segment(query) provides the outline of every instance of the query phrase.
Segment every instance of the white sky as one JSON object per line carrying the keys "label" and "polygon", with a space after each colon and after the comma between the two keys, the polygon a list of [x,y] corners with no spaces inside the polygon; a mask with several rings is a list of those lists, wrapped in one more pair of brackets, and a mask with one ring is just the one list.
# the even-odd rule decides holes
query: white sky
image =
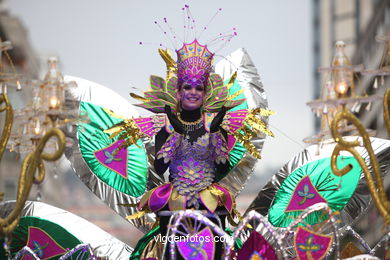
{"label": "white sky", "polygon": [[[268,138],[262,153],[263,158],[256,170],[257,175],[268,175],[280,167],[305,146],[300,140],[313,133],[313,116],[305,103],[312,99],[312,77],[311,5],[309,0],[243,0],[239,1],[225,0],[204,1],[154,0],[133,1],[127,0],[69,0],[65,1],[53,0],[8,0],[7,4],[11,13],[19,17],[27,28],[34,48],[41,55],[58,55],[62,65],[63,74],[76,76],[97,82],[111,88],[130,101],[129,93],[132,86],[142,89],[148,88],[149,74],[165,76],[165,65],[157,52],[157,46],[151,45],[138,46],[139,41],[169,44],[153,21],[167,17],[173,27],[180,29],[183,25],[181,9],[185,4],[189,4],[192,12],[199,24],[206,23],[220,6],[224,9],[213,22],[208,33],[206,39],[210,38],[220,32],[236,27],[239,35],[219,53],[226,56],[240,47],[246,48],[258,69],[267,94],[270,108],[278,113],[270,119],[271,129],[276,134],[276,138]],[[283,131],[289,138],[280,133],[275,127]],[[291,138],[302,145],[294,143]]]}

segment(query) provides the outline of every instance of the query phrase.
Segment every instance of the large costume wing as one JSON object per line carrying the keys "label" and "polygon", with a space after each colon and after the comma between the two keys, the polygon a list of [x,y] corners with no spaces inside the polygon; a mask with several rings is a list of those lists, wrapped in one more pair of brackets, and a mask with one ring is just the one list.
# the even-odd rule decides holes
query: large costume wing
{"label": "large costume wing", "polygon": [[[353,164],[353,168],[350,172],[340,178],[331,172],[330,159],[336,143],[329,141],[320,148],[317,144],[310,146],[295,156],[278,171],[259,193],[246,211],[255,210],[263,215],[267,215],[271,223],[276,226],[283,227],[287,226],[303,210],[307,207],[319,202],[325,202],[330,206],[332,210],[338,210],[341,214],[341,226],[347,226],[352,224],[367,208],[371,200],[370,192],[369,192],[366,181],[360,167],[355,159],[349,154],[345,152],[339,162],[339,165]],[[390,141],[378,138],[371,137],[372,146],[381,168],[382,173],[385,174],[390,163]],[[361,147],[357,147],[356,149],[370,166],[368,155],[365,149]],[[311,223],[321,221],[321,213],[316,216],[310,216]],[[353,141],[358,137],[348,137]]]}
{"label": "large costume wing", "polygon": [[[82,244],[89,244],[95,257],[114,260],[119,259],[123,260],[128,259],[133,249],[91,223],[71,213],[44,203],[27,201],[22,211],[19,224],[12,234],[10,249],[12,257],[26,245],[41,259],[56,259]],[[3,217],[8,215],[11,210],[15,207],[15,201],[0,203],[0,216]],[[82,252],[76,252],[71,259],[87,259],[88,255]],[[2,250],[3,246],[0,248],[0,259],[8,259]],[[32,259],[27,256],[25,259]],[[1,241],[2,246],[4,241]]]}
{"label": "large costume wing", "polygon": [[[150,182],[148,182],[148,166],[147,149],[141,140],[135,140],[134,144],[124,147],[124,140],[118,136],[111,139],[110,134],[103,131],[115,125],[133,122],[138,130],[137,124],[142,124],[130,118],[138,117],[135,108],[119,95],[111,90],[95,83],[79,78],[67,76],[64,80],[76,82],[77,86],[71,93],[72,97],[80,102],[80,117],[84,119],[80,121],[70,137],[73,138],[73,146],[70,150],[66,151],[66,155],[76,173],[90,190],[121,216],[125,217],[139,211],[134,205],[138,202],[138,197],[142,196],[149,186],[163,182],[149,172]],[[154,214],[129,221],[142,231],[146,231],[150,229],[154,221]],[[146,118],[143,130],[147,133],[148,123]]]}
{"label": "large costume wing", "polygon": [[[256,68],[245,49],[239,49],[228,56],[217,64],[215,69],[216,73],[222,76],[224,81],[228,82],[233,74],[237,72],[236,80],[229,88],[229,92],[232,102],[244,99],[247,100],[231,108],[225,117],[227,125],[232,128],[230,132],[236,132],[246,138],[239,140],[238,136],[230,135],[228,137],[229,150],[231,169],[230,173],[219,182],[227,187],[233,193],[237,196],[244,187],[252,174],[258,160],[256,155],[260,155],[267,131],[265,130],[267,125],[268,119],[266,114],[260,112],[260,108],[265,112],[268,108],[268,104],[261,80]],[[236,130],[242,129],[242,122],[246,119],[250,119],[248,115],[249,112],[259,115],[264,127],[264,132],[250,137],[250,142],[253,146],[249,145],[248,140],[244,133]],[[234,121],[240,122],[234,129]],[[248,111],[252,109],[258,109],[255,111]],[[248,144],[247,146],[244,141]]]}

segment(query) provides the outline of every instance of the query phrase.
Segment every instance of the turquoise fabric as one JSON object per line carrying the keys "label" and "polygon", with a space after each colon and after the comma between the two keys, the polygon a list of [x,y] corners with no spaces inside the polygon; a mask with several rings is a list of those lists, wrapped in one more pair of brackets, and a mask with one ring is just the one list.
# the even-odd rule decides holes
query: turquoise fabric
{"label": "turquoise fabric", "polygon": [[[243,88],[239,85],[237,80],[236,79],[234,83],[229,89],[229,96],[233,95],[233,94],[242,89]],[[234,111],[244,109],[248,109],[248,105],[247,101],[246,101],[241,104],[229,110],[230,111]],[[246,99],[246,97],[244,93],[242,93],[233,99],[233,100]],[[225,85],[227,85],[228,81],[227,82],[226,80]]]}
{"label": "turquoise fabric", "polygon": [[[273,225],[279,227],[286,227],[303,211],[285,212],[286,209],[297,185],[304,176],[309,176],[310,180],[321,196],[325,199],[332,210],[342,210],[354,193],[359,181],[362,170],[355,158],[351,157],[346,157],[338,158],[338,166],[341,168],[349,164],[353,166],[352,170],[342,177],[337,176],[332,173],[330,163],[332,158],[328,157],[313,161],[308,163],[296,169],[285,179],[276,195],[269,211],[268,218]],[[309,215],[305,220],[308,223],[312,225],[320,222],[326,219],[326,218],[322,212],[316,212]],[[341,185],[338,190],[336,185]]]}
{"label": "turquoise fabric", "polygon": [[[246,151],[246,149],[241,143],[237,142],[236,143],[232,150],[230,151],[229,156],[229,165],[230,163],[229,171],[233,169],[241,160],[244,156]],[[242,87],[238,84],[236,80],[229,90],[229,95],[232,95],[238,91],[242,89]],[[244,109],[248,109],[248,105],[246,101],[245,102],[229,110],[230,111],[234,111]],[[247,98],[246,97],[243,93],[233,99],[235,100]],[[217,182],[224,178],[227,174],[226,174],[222,176],[219,175],[216,180]],[[224,84],[226,85],[228,83],[228,79]]]}
{"label": "turquoise fabric", "polygon": [[100,150],[110,145],[115,142],[118,138],[110,139],[108,134],[104,133],[103,130],[107,129],[117,123],[121,122],[122,120],[111,116],[104,111],[102,107],[86,102],[80,102],[80,113],[87,113],[90,120],[88,123],[79,123],[78,130],[78,134],[79,144],[82,156],[89,167],[98,178],[113,188],[131,196],[137,197],[143,194],[146,188],[147,176],[147,157],[144,146],[141,140],[138,140],[136,144],[127,148],[128,153],[127,172],[127,179],[114,171],[106,167],[97,160],[94,154],[95,151]]}

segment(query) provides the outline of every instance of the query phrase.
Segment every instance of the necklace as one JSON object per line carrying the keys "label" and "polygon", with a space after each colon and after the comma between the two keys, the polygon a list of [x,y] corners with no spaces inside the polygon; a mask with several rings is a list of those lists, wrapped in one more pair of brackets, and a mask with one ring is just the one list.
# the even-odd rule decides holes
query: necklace
{"label": "necklace", "polygon": [[183,129],[185,133],[185,135],[187,139],[189,138],[188,133],[191,132],[195,131],[199,129],[204,126],[203,121],[203,116],[201,113],[201,117],[197,120],[193,122],[188,122],[183,120],[181,117],[180,112],[178,115],[178,119],[183,126]]}

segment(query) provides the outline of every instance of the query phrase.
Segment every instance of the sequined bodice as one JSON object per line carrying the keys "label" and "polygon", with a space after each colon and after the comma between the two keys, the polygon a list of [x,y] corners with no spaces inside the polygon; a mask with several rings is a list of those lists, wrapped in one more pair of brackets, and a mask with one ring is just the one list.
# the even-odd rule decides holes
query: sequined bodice
{"label": "sequined bodice", "polygon": [[215,148],[212,146],[208,132],[191,144],[186,138],[182,140],[169,167],[170,175],[170,179],[179,194],[188,196],[193,200],[191,204],[197,205],[197,193],[207,188],[213,183],[214,177]]}

